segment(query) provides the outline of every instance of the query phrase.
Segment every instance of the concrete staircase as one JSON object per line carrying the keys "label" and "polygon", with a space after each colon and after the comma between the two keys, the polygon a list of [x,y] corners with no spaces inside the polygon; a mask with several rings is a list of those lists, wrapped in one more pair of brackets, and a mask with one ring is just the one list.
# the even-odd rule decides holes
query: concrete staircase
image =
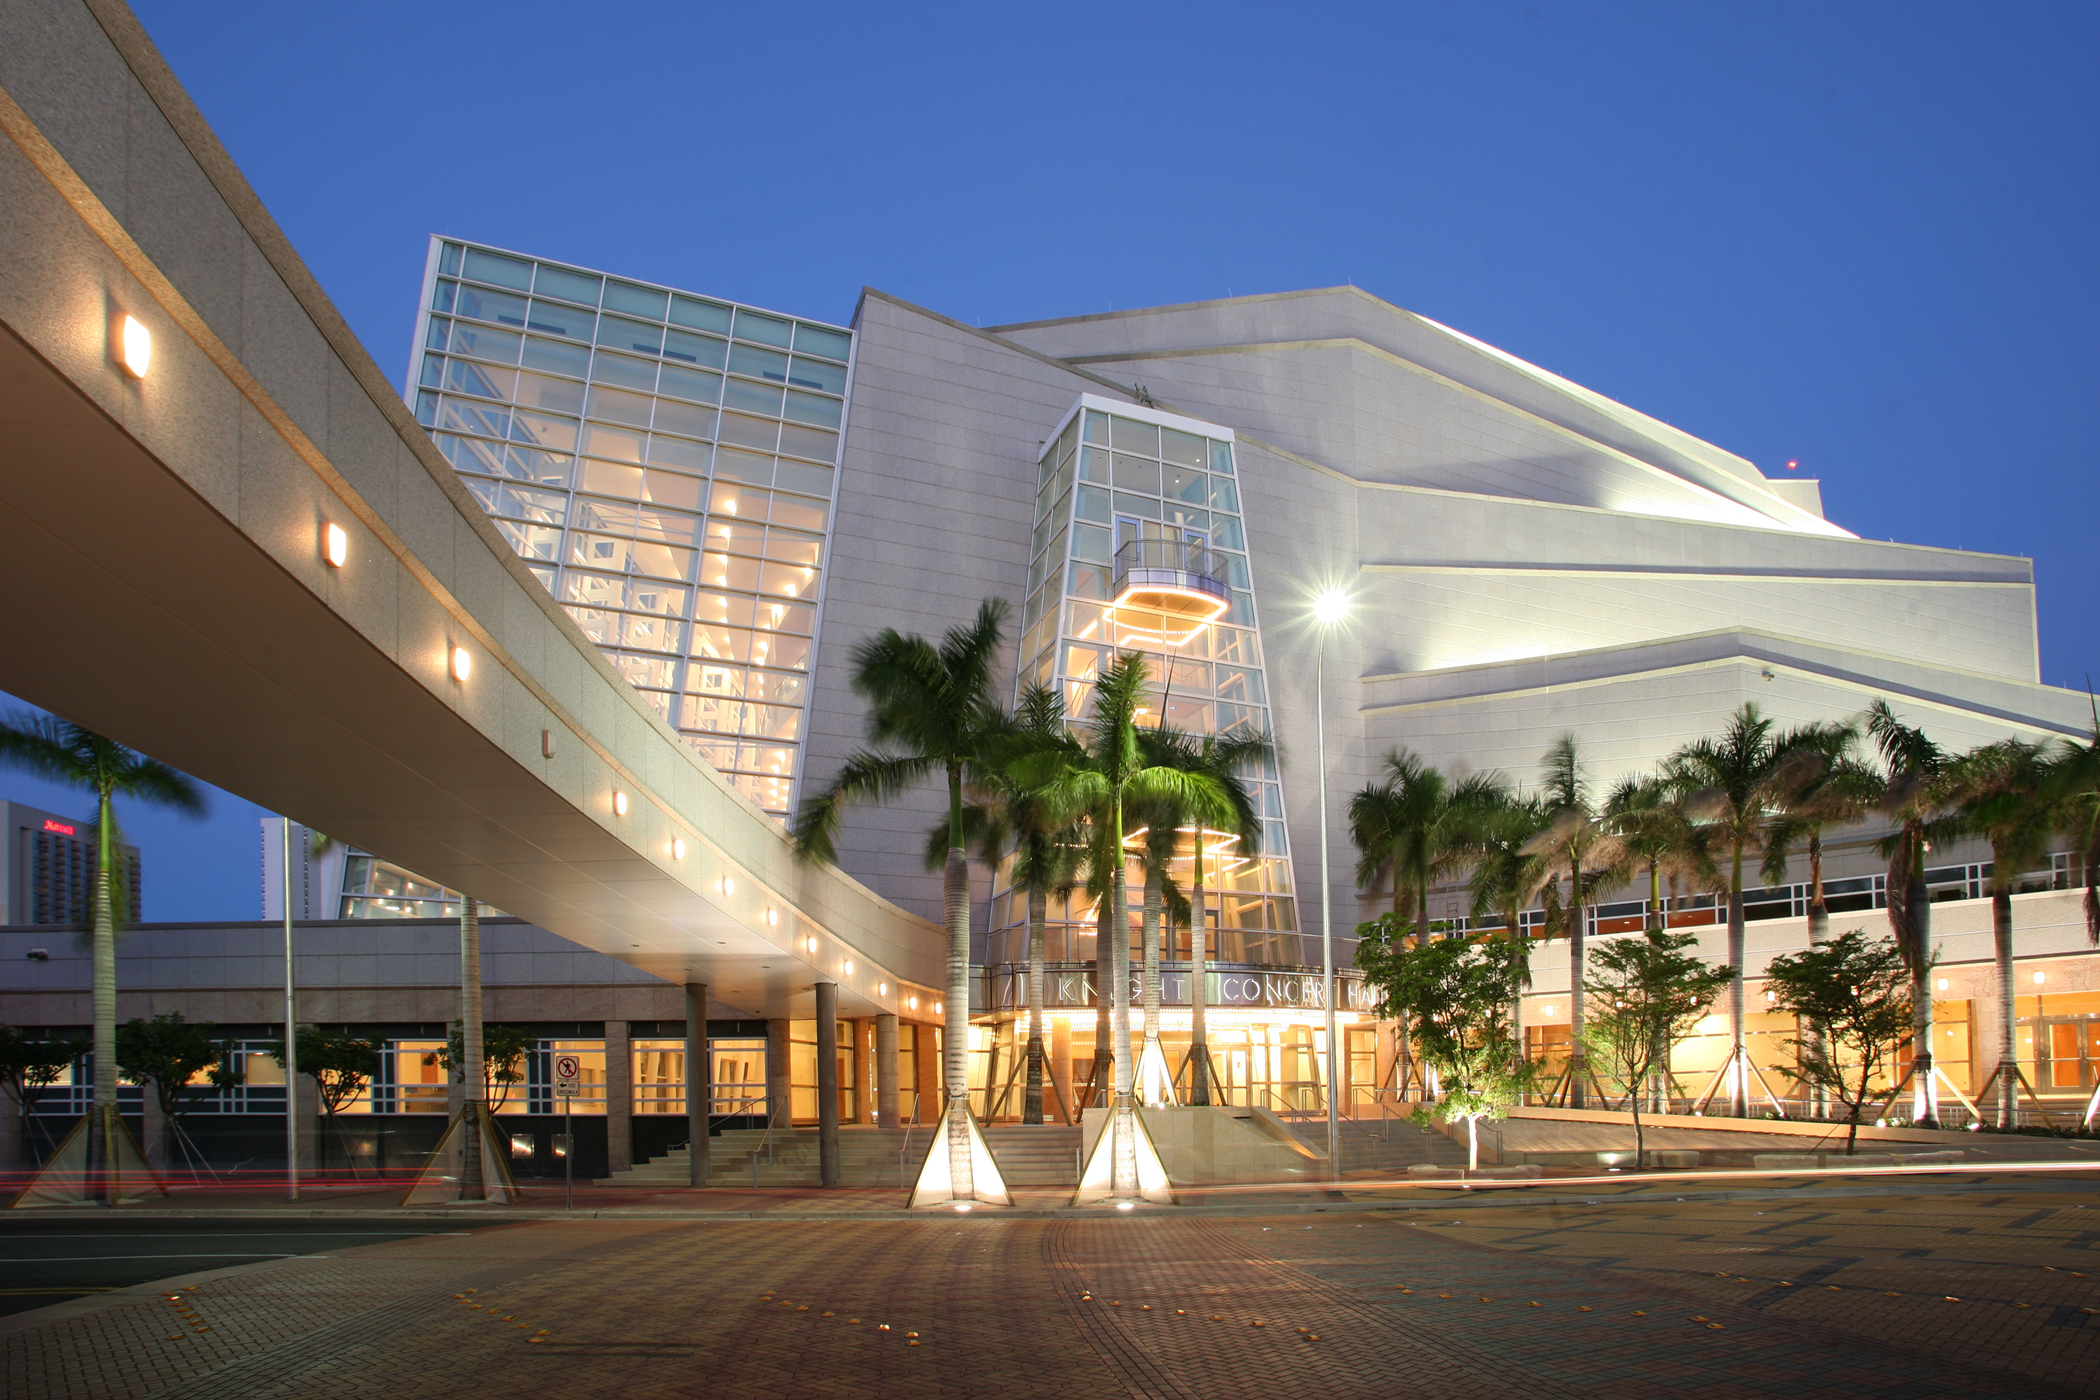
{"label": "concrete staircase", "polygon": [[[1401,1174],[1411,1165],[1465,1166],[1466,1146],[1433,1129],[1424,1129],[1399,1117],[1380,1120],[1344,1120],[1338,1125],[1341,1151],[1340,1175],[1358,1171]],[[1325,1125],[1323,1120],[1292,1120],[1292,1129],[1300,1138],[1319,1149],[1325,1149]]]}
{"label": "concrete staircase", "polygon": [[[716,1188],[818,1186],[821,1172],[817,1129],[803,1126],[792,1130],[771,1130],[747,1129],[725,1131],[710,1140],[708,1186]],[[842,1127],[839,1134],[839,1184],[849,1187],[909,1187],[936,1131],[930,1124],[894,1129]],[[1079,1144],[1078,1128],[997,1125],[986,1130],[987,1141],[1010,1187],[1076,1186],[1074,1154]],[[668,1154],[598,1180],[598,1185],[662,1190],[688,1186],[690,1179],[689,1149],[681,1146]]]}

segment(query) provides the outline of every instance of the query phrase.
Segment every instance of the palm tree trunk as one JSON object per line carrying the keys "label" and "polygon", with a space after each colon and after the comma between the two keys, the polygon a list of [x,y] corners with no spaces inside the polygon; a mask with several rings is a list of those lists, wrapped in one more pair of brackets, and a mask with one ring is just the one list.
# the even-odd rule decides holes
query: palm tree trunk
{"label": "palm tree trunk", "polygon": [[1205,903],[1204,828],[1199,820],[1196,825],[1191,916],[1191,975],[1190,998],[1191,1026],[1191,1104],[1198,1106],[1211,1106],[1211,1090],[1206,1021],[1207,1003],[1207,937]]}
{"label": "palm tree trunk", "polygon": [[1163,896],[1161,871],[1148,868],[1144,895],[1142,959],[1143,1034],[1147,1053],[1155,1050],[1159,1045],[1160,971],[1163,914]]}
{"label": "palm tree trunk", "polygon": [[946,996],[944,1010],[944,1060],[948,1149],[952,1198],[967,1201],[975,1197],[968,1092],[969,1044],[969,974],[970,932],[967,861],[962,841],[962,776],[960,766],[951,764],[948,770],[951,838],[944,873],[945,916],[948,935]]}
{"label": "palm tree trunk", "polygon": [[1027,1047],[1026,1084],[1022,1119],[1023,1125],[1041,1125],[1043,1121],[1043,1038],[1045,996],[1044,989],[1044,949],[1047,891],[1033,886],[1028,892],[1027,913],[1029,932],[1029,1032]]}
{"label": "palm tree trunk", "polygon": [[118,1113],[116,1033],[116,969],[114,951],[114,815],[107,789],[98,792],[98,855],[92,929],[93,985],[92,989],[94,1081],[88,1144],[88,1179],[90,1191],[99,1191],[106,1205],[119,1203],[116,1138],[121,1129]]}
{"label": "palm tree trunk", "polygon": [[1658,933],[1665,931],[1667,923],[1662,906],[1660,871],[1660,862],[1652,859],[1649,864],[1650,889],[1647,903],[1645,923],[1649,932]]}
{"label": "palm tree trunk", "polygon": [[[1808,847],[1811,889],[1808,910],[1808,932],[1812,948],[1829,942],[1829,915],[1823,877],[1820,826],[1810,831]],[[1797,1020],[1797,1037],[1804,1051],[1812,1057],[1822,1054],[1821,1036],[1814,1025],[1804,1020]],[[1809,1082],[1808,1097],[1816,1116],[1826,1116],[1828,1111],[1828,1090],[1820,1080]]]}
{"label": "palm tree trunk", "polygon": [[1997,987],[1998,1051],[1997,1085],[1999,1102],[1997,1124],[2001,1129],[2010,1129],[2016,1125],[2018,1068],[2015,1049],[2014,922],[2010,887],[1995,888],[1992,895],[1994,948]]}
{"label": "palm tree trunk", "polygon": [[1109,935],[1111,894],[1103,894],[1096,903],[1096,955],[1094,961],[1095,1009],[1095,1058],[1088,1082],[1084,1107],[1090,1107],[1098,1088],[1109,1088],[1112,1097],[1113,1033],[1111,1017],[1114,995],[1112,984],[1116,969],[1116,961]]}
{"label": "palm tree trunk", "polygon": [[1566,1102],[1570,1108],[1582,1109],[1587,1107],[1587,1058],[1584,1046],[1584,1010],[1586,933],[1579,864],[1571,878],[1570,902],[1568,911],[1570,943],[1570,1043]]}
{"label": "palm tree trunk", "polygon": [[1920,842],[1914,864],[1910,899],[1915,955],[1912,967],[1914,1084],[1914,1122],[1923,1126],[1937,1126],[1937,1085],[1932,1047],[1935,1030],[1931,971],[1930,904],[1923,863],[1923,848]]}
{"label": "palm tree trunk", "polygon": [[1742,890],[1743,846],[1740,841],[1734,843],[1727,912],[1727,940],[1731,979],[1729,986],[1730,1025],[1730,1114],[1738,1118],[1748,1117],[1748,1066],[1746,1042],[1745,976],[1746,970],[1746,933]]}
{"label": "palm tree trunk", "polygon": [[1114,1058],[1114,1097],[1109,1128],[1115,1135],[1112,1147],[1112,1196],[1121,1200],[1138,1195],[1135,1106],[1133,1100],[1134,1076],[1129,1020],[1129,958],[1127,868],[1123,853],[1123,813],[1119,801],[1114,812],[1112,838],[1116,861],[1112,887],[1112,906],[1109,930],[1115,957],[1115,976],[1112,999]]}

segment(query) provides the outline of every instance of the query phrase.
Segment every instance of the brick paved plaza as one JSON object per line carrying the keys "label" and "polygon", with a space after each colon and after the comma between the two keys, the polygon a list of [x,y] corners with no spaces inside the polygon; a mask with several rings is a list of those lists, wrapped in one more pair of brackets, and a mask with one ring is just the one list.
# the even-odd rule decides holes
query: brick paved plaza
{"label": "brick paved plaza", "polygon": [[225,1270],[16,1316],[0,1327],[7,1395],[51,1400],[136,1397],[705,1396],[1438,1396],[2041,1396],[2091,1393],[2100,1383],[2100,1205],[2081,1181],[2005,1177],[1988,1181],[1800,1182],[1732,1201],[1537,1201],[1514,1193],[1379,1211],[1337,1200],[1330,1209],[1256,1216],[1159,1212],[1118,1218],[655,1220],[523,1220]]}

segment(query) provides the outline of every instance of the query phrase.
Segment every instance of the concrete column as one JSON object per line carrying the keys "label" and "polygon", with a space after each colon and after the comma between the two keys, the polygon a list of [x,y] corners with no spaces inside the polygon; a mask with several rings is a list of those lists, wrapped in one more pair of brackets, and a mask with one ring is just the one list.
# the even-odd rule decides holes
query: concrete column
{"label": "concrete column", "polygon": [[609,1173],[627,1170],[632,1166],[632,1056],[630,1027],[626,1021],[606,1021],[603,1033],[606,1067],[606,1130]]}
{"label": "concrete column", "polygon": [[831,1188],[840,1185],[838,1162],[839,1096],[837,1047],[837,988],[835,983],[817,983],[815,989],[818,1118],[821,1186]]}
{"label": "concrete column", "polygon": [[686,983],[684,990],[686,1025],[685,1061],[686,1065],[686,1103],[689,1133],[690,1186],[699,1187],[707,1185],[709,1161],[709,1119],[712,1103],[711,1061],[707,1041],[708,986],[700,983]]}
{"label": "concrete column", "polygon": [[892,1013],[875,1017],[875,1077],[878,1088],[875,1109],[877,1121],[882,1128],[893,1128],[900,1125],[900,1066],[898,1032],[899,1028],[898,1018]]}
{"label": "concrete column", "polygon": [[917,1077],[918,1122],[933,1123],[939,1120],[943,1106],[943,1068],[937,1044],[936,1026],[921,1023],[913,1027],[916,1040],[915,1064]]}
{"label": "concrete column", "polygon": [[877,1114],[878,1076],[876,1072],[876,1056],[873,1041],[873,1021],[870,1017],[851,1021],[853,1039],[855,1070],[855,1121],[864,1126],[874,1124]]}
{"label": "concrete column", "polygon": [[1047,1070],[1058,1092],[1050,1096],[1046,1107],[1056,1107],[1062,1115],[1062,1121],[1069,1126],[1074,1120],[1071,1042],[1070,1024],[1067,1019],[1049,1018],[1049,1049]]}
{"label": "concrete column", "polygon": [[792,1126],[792,1081],[790,1040],[791,1034],[790,1021],[786,1019],[768,1019],[765,1058],[769,1127],[786,1130]]}

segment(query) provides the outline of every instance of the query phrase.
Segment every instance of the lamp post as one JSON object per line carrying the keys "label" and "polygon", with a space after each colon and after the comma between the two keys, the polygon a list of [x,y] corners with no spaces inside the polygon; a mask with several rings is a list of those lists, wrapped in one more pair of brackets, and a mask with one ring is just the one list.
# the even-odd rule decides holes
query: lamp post
{"label": "lamp post", "polygon": [[300,1199],[299,1120],[297,1108],[296,989],[294,955],[293,862],[292,845],[294,828],[288,816],[281,819],[282,871],[281,898],[284,942],[284,1072],[286,1100],[287,1200],[295,1203]]}
{"label": "lamp post", "polygon": [[1341,1171],[1338,1102],[1340,1048],[1335,1003],[1336,985],[1333,950],[1329,869],[1329,821],[1327,791],[1326,730],[1324,699],[1324,660],[1327,639],[1334,626],[1345,618],[1351,605],[1347,594],[1332,587],[1315,598],[1314,611],[1320,634],[1316,680],[1316,702],[1319,826],[1319,887],[1321,899],[1321,934],[1323,997],[1327,1053],[1325,1096],[1330,1173],[1338,1179]]}

